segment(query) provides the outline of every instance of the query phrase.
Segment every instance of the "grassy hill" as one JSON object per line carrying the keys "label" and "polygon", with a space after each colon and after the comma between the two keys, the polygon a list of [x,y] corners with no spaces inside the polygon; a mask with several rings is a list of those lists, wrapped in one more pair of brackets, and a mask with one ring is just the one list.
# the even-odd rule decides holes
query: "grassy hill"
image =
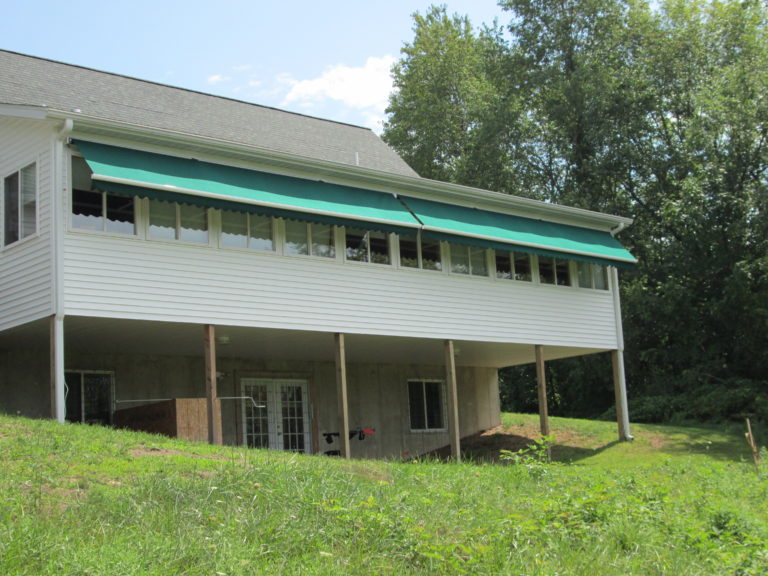
{"label": "grassy hill", "polygon": [[753,467],[742,435],[711,428],[682,428],[635,425],[633,443],[615,443],[615,424],[552,418],[554,463],[543,463],[531,455],[493,463],[500,449],[517,450],[536,434],[536,417],[505,414],[503,427],[465,442],[475,461],[458,465],[434,460],[415,462],[344,461],[332,458],[209,446],[124,431],[0,416],[0,574],[79,574],[206,574],[388,574],[747,575],[768,574],[768,475]]}

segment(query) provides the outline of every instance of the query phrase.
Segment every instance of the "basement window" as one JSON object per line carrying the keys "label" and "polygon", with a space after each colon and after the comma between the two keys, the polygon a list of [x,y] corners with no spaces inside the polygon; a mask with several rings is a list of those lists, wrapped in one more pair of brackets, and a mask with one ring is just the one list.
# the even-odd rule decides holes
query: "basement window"
{"label": "basement window", "polygon": [[445,430],[443,381],[430,380],[409,380],[408,384],[410,427],[411,431],[440,430]]}
{"label": "basement window", "polygon": [[442,263],[439,242],[426,240],[420,235],[399,235],[400,261],[400,265],[404,267],[438,271],[442,270]]}
{"label": "basement window", "polygon": [[348,261],[366,262],[384,264],[390,264],[389,234],[385,232],[376,231],[353,228],[345,228],[345,256]]}
{"label": "basement window", "polygon": [[2,204],[3,216],[3,244],[7,246],[35,234],[37,229],[37,164],[33,163],[3,178],[3,200]]}

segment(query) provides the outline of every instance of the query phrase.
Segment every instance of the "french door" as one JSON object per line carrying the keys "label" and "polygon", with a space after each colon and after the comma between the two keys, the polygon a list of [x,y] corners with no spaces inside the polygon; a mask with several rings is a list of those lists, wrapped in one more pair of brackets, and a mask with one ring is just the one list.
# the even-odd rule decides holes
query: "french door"
{"label": "french door", "polygon": [[249,447],[274,449],[306,453],[311,452],[307,380],[294,379],[241,378],[240,382],[243,399],[242,413],[243,423],[243,443]]}

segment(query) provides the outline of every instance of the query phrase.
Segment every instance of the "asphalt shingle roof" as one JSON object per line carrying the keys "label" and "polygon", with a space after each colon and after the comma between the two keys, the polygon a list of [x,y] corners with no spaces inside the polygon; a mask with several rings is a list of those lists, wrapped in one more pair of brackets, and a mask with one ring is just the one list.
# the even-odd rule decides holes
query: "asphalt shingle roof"
{"label": "asphalt shingle roof", "polygon": [[307,158],[372,169],[399,175],[418,176],[415,172],[373,132],[369,129],[293,113],[240,101],[7,51],[0,50],[0,104],[44,106],[54,109],[69,112],[75,109],[87,116],[139,126],[173,131],[262,148]]}

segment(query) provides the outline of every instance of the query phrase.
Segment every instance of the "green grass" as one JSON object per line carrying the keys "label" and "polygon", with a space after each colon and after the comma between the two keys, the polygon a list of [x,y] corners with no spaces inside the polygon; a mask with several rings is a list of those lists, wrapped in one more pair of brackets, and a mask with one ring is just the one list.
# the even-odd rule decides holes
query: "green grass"
{"label": "green grass", "polygon": [[[768,574],[768,477],[750,462],[741,433],[698,427],[635,426],[633,443],[615,443],[615,424],[552,418],[557,463],[545,464],[531,458],[515,463],[472,463],[344,461],[338,459],[233,448],[221,448],[108,429],[0,416],[0,574],[158,574],[427,574],[636,575]],[[518,434],[535,428],[536,417],[505,414],[507,432]]]}

